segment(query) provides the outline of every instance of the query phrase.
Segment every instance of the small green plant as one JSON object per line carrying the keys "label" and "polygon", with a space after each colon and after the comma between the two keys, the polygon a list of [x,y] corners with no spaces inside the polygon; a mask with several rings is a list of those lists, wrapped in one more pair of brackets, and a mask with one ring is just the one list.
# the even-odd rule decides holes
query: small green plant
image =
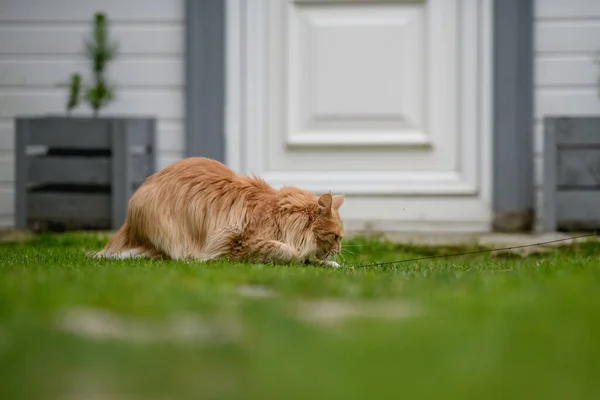
{"label": "small green plant", "polygon": [[[92,37],[86,41],[86,49],[85,53],[91,64],[93,82],[91,86],[87,86],[84,95],[84,99],[88,102],[92,109],[95,117],[97,117],[101,108],[106,106],[111,101],[115,98],[113,89],[107,81],[106,74],[107,64],[117,56],[117,45],[109,41],[107,17],[102,13],[96,13],[94,17]],[[71,80],[69,87],[69,97],[67,105],[67,109],[69,113],[79,104],[79,100],[81,87],[81,78],[79,74],[73,74]]]}
{"label": "small green plant", "polygon": [[71,115],[71,111],[79,105],[80,98],[81,84],[81,75],[77,73],[72,74],[69,86],[69,96],[67,104],[67,113]]}

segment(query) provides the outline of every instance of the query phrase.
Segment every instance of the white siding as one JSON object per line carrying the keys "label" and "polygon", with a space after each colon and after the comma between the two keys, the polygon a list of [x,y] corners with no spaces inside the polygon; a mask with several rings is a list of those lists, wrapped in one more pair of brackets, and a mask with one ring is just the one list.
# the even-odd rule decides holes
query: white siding
{"label": "white siding", "polygon": [[543,137],[542,118],[548,115],[581,115],[600,114],[600,100],[597,88],[597,80],[600,75],[600,65],[596,64],[596,58],[600,53],[600,0],[535,0],[535,124],[534,128],[535,142],[535,156],[538,216],[544,201],[541,195],[541,185],[543,181],[542,158]]}
{"label": "white siding", "polygon": [[[110,66],[110,77],[118,85],[116,101],[100,113],[106,114],[153,115],[159,117],[158,128],[159,168],[182,157],[184,145],[183,121],[184,105],[183,81],[184,77],[184,13],[183,0],[52,0],[0,0],[0,105],[0,226],[13,224],[14,204],[14,116],[65,112],[66,91],[56,85],[66,81],[71,73],[79,72],[87,76],[89,68],[82,52],[85,36],[90,32],[92,15],[97,11],[104,11],[109,19],[111,36],[119,43],[120,55]],[[82,106],[77,114],[89,114],[89,110]]]}

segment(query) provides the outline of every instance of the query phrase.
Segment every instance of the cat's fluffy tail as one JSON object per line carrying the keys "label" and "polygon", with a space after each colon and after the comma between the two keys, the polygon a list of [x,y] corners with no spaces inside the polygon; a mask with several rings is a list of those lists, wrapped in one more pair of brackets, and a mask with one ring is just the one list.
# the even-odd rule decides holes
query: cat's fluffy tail
{"label": "cat's fluffy tail", "polygon": [[139,243],[132,238],[127,223],[125,223],[115,234],[108,243],[101,251],[90,254],[94,258],[124,259],[140,257],[146,257],[153,258],[159,256],[158,252],[148,248]]}

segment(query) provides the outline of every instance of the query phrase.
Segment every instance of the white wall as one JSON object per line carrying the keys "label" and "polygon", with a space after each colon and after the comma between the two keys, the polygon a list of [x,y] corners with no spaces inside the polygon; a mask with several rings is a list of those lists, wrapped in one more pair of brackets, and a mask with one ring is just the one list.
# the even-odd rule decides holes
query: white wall
{"label": "white wall", "polygon": [[543,136],[542,121],[543,115],[581,115],[600,114],[600,101],[596,85],[600,72],[600,66],[595,64],[595,56],[600,54],[600,0],[536,0],[535,9],[535,130],[536,180],[538,210],[541,210],[543,199],[541,195],[541,184],[543,179],[542,160]]}
{"label": "white wall", "polygon": [[[111,36],[120,44],[120,56],[109,68],[110,77],[117,85],[117,100],[104,110],[104,114],[155,115],[158,119],[159,168],[183,156],[184,136],[183,118],[184,114],[184,6],[182,0],[0,0],[0,226],[12,226],[14,209],[14,127],[13,118],[17,115],[63,113],[67,89],[58,88],[56,84],[66,81],[72,72],[88,73],[87,61],[82,54],[84,37],[90,32],[92,15],[97,11],[104,11],[109,19]],[[89,114],[87,107],[76,113]]]}

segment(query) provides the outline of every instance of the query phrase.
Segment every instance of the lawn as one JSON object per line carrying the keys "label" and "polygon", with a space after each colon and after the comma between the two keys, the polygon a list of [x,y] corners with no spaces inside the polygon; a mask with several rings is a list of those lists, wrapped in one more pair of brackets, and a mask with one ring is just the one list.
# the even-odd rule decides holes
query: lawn
{"label": "lawn", "polygon": [[346,268],[268,266],[214,262],[206,264],[141,260],[118,261],[86,259],[86,251],[100,248],[106,240],[90,234],[45,235],[24,243],[0,244],[0,399],[386,399],[600,399],[600,244],[582,243],[546,253],[526,257],[482,254],[364,268],[361,264],[462,251],[466,249],[399,246],[381,240],[356,238],[346,243]]}

